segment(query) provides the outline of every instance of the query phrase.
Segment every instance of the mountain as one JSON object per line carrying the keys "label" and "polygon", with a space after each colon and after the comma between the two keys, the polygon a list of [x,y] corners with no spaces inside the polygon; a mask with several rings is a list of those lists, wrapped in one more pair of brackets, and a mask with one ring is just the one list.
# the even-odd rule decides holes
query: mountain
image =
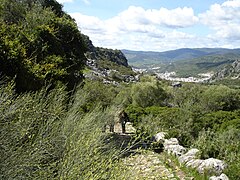
{"label": "mountain", "polygon": [[122,50],[128,60],[129,64],[137,68],[147,69],[148,72],[163,73],[167,71],[170,72],[176,72],[177,77],[183,77],[198,76],[198,74],[207,73],[209,72],[214,73],[220,70],[226,66],[231,64],[238,59],[240,59],[240,49],[235,49],[213,48],[197,48],[193,49],[187,48],[183,48],[185,49],[180,49],[162,52],[132,51],[126,50]]}
{"label": "mountain", "polygon": [[195,49],[187,48],[182,48],[184,49],[180,49],[162,52],[141,51],[137,51],[123,50],[122,51],[125,55],[130,65],[138,67],[142,67],[152,65],[157,65],[162,64],[179,61],[182,60],[188,60],[205,56],[216,55],[220,55],[229,54],[231,53],[240,55],[240,49],[235,49],[215,48],[193,48]]}

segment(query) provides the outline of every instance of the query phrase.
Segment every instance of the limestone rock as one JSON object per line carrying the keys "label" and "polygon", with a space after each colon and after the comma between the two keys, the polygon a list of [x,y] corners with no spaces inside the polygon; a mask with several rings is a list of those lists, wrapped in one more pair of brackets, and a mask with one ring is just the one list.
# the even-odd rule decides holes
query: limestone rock
{"label": "limestone rock", "polygon": [[161,142],[165,140],[165,137],[167,133],[163,132],[161,132],[157,133],[154,137],[153,135],[153,140],[156,142]]}
{"label": "limestone rock", "polygon": [[198,172],[201,173],[207,172],[212,173],[221,174],[226,167],[226,164],[221,160],[213,158],[208,158],[210,159],[205,159],[201,165],[197,168]]}
{"label": "limestone rock", "polygon": [[165,146],[174,145],[179,145],[179,143],[177,139],[175,138],[169,138],[171,139],[167,139],[165,140],[163,146],[164,144],[164,148]]}
{"label": "limestone rock", "polygon": [[190,160],[186,163],[186,165],[187,167],[196,168],[200,166],[202,165],[200,164],[202,164],[204,160],[198,159],[192,159]]}
{"label": "limestone rock", "polygon": [[170,145],[164,146],[164,150],[168,152],[168,154],[174,154],[176,156],[180,156],[186,152],[186,148],[183,147],[183,146],[176,144],[178,145]]}
{"label": "limestone rock", "polygon": [[129,133],[136,133],[136,129],[134,128],[132,123],[130,122],[126,122],[126,126],[125,124],[126,128],[126,132]]}
{"label": "limestone rock", "polygon": [[123,66],[128,67],[128,61],[126,57],[125,56],[122,51],[118,50],[110,49],[99,47],[95,47],[90,39],[87,35],[82,35],[84,41],[87,46],[87,51],[85,54],[85,56],[89,59],[93,59],[98,61],[100,60],[104,60],[111,61]]}
{"label": "limestone rock", "polygon": [[228,77],[239,79],[240,77],[240,59],[237,60],[232,63],[232,64],[227,66],[221,70],[215,73],[210,80],[210,82],[217,81],[215,80],[220,80]]}
{"label": "limestone rock", "polygon": [[197,153],[201,152],[197,149],[193,148],[194,149],[190,149],[187,153],[184,154],[179,157],[179,162],[182,163],[186,163],[192,160],[198,159],[197,158]]}
{"label": "limestone rock", "polygon": [[226,175],[222,173],[220,176],[213,176],[208,179],[210,180],[229,180],[229,179]]}
{"label": "limestone rock", "polygon": [[197,158],[194,156],[185,156],[185,154],[179,157],[179,162],[183,164],[195,159]]}
{"label": "limestone rock", "polygon": [[183,155],[190,156],[196,156],[198,152],[199,154],[200,151],[198,149],[194,148],[192,149],[191,149],[185,154]]}

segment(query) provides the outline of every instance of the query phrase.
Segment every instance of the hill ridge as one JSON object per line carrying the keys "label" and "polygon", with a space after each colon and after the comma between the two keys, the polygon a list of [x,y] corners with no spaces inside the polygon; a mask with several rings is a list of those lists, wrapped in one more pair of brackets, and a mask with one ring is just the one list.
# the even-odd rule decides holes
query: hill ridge
{"label": "hill ridge", "polygon": [[235,49],[219,48],[180,48],[180,49],[165,51],[161,52],[153,51],[135,51],[123,49],[122,52],[124,53],[128,60],[131,65],[135,62],[141,62],[147,59],[150,60],[156,60],[159,62],[165,62],[163,61],[172,62],[182,60],[197,58],[202,56],[213,55],[222,55],[230,53],[236,54],[240,54],[240,50],[239,48]]}

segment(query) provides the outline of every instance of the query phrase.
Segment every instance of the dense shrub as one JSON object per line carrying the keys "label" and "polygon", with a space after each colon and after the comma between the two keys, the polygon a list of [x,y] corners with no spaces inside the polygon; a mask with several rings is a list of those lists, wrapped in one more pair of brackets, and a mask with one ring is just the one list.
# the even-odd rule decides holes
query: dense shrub
{"label": "dense shrub", "polygon": [[208,158],[212,157],[217,158],[223,160],[228,164],[228,169],[227,167],[226,172],[230,179],[238,179],[240,178],[239,174],[240,160],[240,141],[239,143],[240,135],[240,130],[233,127],[229,127],[229,128],[222,132],[202,131],[198,139],[196,140],[192,146],[197,148],[201,150],[202,154],[202,158]]}
{"label": "dense shrub", "polygon": [[199,122],[200,122],[198,125],[199,127],[206,130],[211,129],[215,131],[219,131],[220,129],[224,130],[225,129],[229,126],[233,125],[237,125],[237,122],[240,118],[239,112],[237,111],[232,111],[234,112],[228,111],[216,111],[218,112],[214,112],[208,113],[199,118]]}
{"label": "dense shrub", "polygon": [[82,80],[81,70],[83,69],[85,62],[85,58],[84,53],[86,49],[82,36],[75,22],[61,10],[61,5],[54,0],[48,1],[35,1],[32,3],[29,1],[19,1],[13,0],[9,1],[3,0],[0,9],[4,9],[0,13],[0,72],[11,78],[15,77],[16,87],[19,92],[22,92],[28,90],[36,90],[49,83],[56,84],[57,81],[61,81],[63,84],[67,84],[69,89],[73,89],[75,85]]}
{"label": "dense shrub", "polygon": [[164,90],[161,86],[161,84],[157,82],[141,82],[132,85],[131,93],[132,99],[132,104],[136,106],[144,107],[155,106],[162,106],[166,104],[165,102],[168,97],[167,93]]}
{"label": "dense shrub", "polygon": [[203,94],[203,99],[202,97],[203,104],[207,112],[208,111],[215,111],[219,110],[228,111],[232,111],[240,108],[240,91],[238,90],[232,89],[226,86],[220,85],[216,86],[210,86]]}
{"label": "dense shrub", "polygon": [[122,164],[118,160],[119,156],[121,153],[119,149],[116,149],[105,143],[106,135],[102,133],[102,127],[105,121],[110,121],[107,114],[109,113],[105,113],[98,107],[93,111],[87,114],[82,118],[80,118],[78,110],[78,106],[73,105],[69,111],[68,116],[65,122],[64,127],[64,133],[66,137],[66,145],[64,155],[60,165],[59,175],[60,179],[128,179],[126,170]]}
{"label": "dense shrub", "polygon": [[114,99],[118,92],[118,89],[111,85],[105,85],[101,82],[97,81],[85,81],[84,84],[83,88],[76,93],[81,95],[81,98],[79,100],[78,104],[79,106],[79,111],[86,112],[92,111],[97,105],[101,105],[104,109],[105,108],[113,103],[113,99]]}

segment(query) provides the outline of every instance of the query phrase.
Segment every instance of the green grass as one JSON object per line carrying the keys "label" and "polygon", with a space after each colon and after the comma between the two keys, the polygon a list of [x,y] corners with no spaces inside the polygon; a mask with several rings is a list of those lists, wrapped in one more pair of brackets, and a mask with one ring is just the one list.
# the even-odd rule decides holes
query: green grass
{"label": "green grass", "polygon": [[79,106],[84,95],[82,91],[78,91],[74,96],[70,96],[63,87],[59,87],[50,91],[46,88],[38,92],[30,92],[19,95],[15,94],[13,86],[11,85],[1,85],[0,90],[0,124],[1,122],[0,131],[0,179],[128,179],[127,173],[124,167],[119,160],[120,150],[114,148],[104,143],[105,135],[102,131],[102,128],[110,116],[111,111],[105,111],[100,107],[96,107],[93,111],[86,113],[79,111]]}

